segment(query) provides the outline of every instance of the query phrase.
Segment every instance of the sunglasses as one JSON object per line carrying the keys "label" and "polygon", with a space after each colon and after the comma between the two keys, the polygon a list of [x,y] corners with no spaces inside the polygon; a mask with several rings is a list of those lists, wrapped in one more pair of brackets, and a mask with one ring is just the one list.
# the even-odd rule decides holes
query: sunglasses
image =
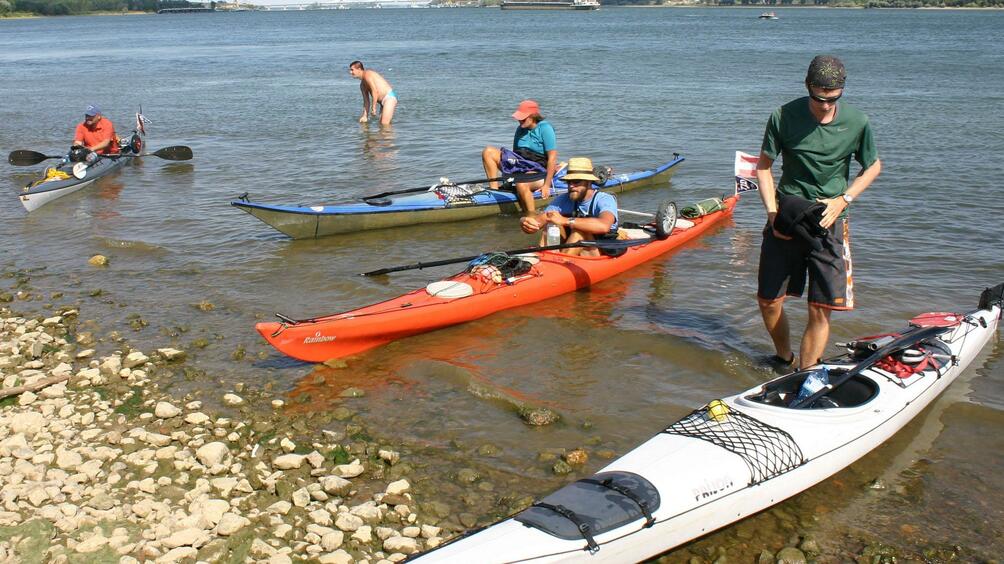
{"label": "sunglasses", "polygon": [[593,181],[582,179],[575,179],[571,180],[568,180],[566,184],[569,186],[582,185],[586,185],[586,186],[590,185]]}
{"label": "sunglasses", "polygon": [[829,97],[825,97],[814,94],[810,90],[809,94],[810,98],[820,103],[828,103],[832,104],[837,102],[842,96],[842,93],[835,96]]}

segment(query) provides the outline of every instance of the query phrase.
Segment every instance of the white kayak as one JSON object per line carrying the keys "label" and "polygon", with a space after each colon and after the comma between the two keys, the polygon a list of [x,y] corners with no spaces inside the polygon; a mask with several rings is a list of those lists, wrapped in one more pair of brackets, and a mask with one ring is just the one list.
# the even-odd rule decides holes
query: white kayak
{"label": "white kayak", "polygon": [[[947,388],[996,334],[1004,296],[1004,284],[983,291],[978,309],[968,314],[940,313],[919,315],[901,332],[846,343],[847,353],[812,368],[783,376],[741,393],[712,402],[685,417],[591,477],[574,482],[504,521],[470,532],[415,558],[422,562],[482,563],[511,562],[636,562],[649,558],[765,509],[812,486],[850,465],[894,435]],[[813,394],[802,386],[809,376],[820,376],[825,366],[829,382]]]}
{"label": "white kayak", "polygon": [[130,162],[134,156],[139,155],[145,145],[145,133],[144,118],[141,113],[136,113],[137,126],[128,137],[119,140],[120,153],[100,156],[91,163],[73,163],[68,155],[56,166],[47,169],[43,177],[25,186],[19,196],[21,203],[29,213],[56,199],[72,194],[89,186],[99,179],[108,176]]}

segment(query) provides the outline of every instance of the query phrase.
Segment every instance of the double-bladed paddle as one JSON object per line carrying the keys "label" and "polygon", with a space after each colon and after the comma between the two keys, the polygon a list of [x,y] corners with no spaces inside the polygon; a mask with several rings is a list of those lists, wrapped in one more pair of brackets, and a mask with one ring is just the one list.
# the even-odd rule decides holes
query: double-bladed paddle
{"label": "double-bladed paddle", "polygon": [[[537,246],[520,249],[501,251],[496,251],[510,255],[571,248],[586,248],[619,249],[635,246],[652,242],[652,239],[640,239],[615,240],[603,241],[583,241],[572,243],[544,246]],[[361,273],[360,276],[377,276],[395,272],[440,266],[472,261],[486,253],[482,254],[435,261],[414,263],[413,264],[384,268],[372,271]]]}
{"label": "double-bladed paddle", "polygon": [[[138,154],[102,155],[102,157],[113,157],[117,158],[124,157],[134,157],[153,156],[167,160],[178,161],[189,160],[193,158],[193,153],[190,147],[186,146],[169,146],[153,152]],[[39,152],[28,150],[15,150],[10,153],[8,159],[9,164],[16,166],[29,166],[37,164],[45,160],[50,159],[62,158],[66,155],[46,155]]]}
{"label": "double-bladed paddle", "polygon": [[[503,177],[487,178],[467,181],[455,182],[451,182],[447,184],[435,184],[430,188],[433,189],[449,185],[465,185],[500,181],[504,184],[512,184],[518,182],[526,182],[544,179],[547,173],[535,173],[527,175],[512,175]],[[388,196],[429,191],[430,187],[416,188],[385,192],[362,197],[363,202],[379,204],[379,202],[369,202],[372,200],[378,200]]]}

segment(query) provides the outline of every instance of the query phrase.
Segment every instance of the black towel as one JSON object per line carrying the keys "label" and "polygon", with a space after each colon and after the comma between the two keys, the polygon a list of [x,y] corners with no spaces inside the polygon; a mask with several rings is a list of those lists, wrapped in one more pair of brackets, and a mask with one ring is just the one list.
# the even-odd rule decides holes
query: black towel
{"label": "black towel", "polygon": [[773,227],[775,231],[783,235],[802,239],[812,247],[816,252],[823,250],[823,242],[829,232],[819,224],[827,205],[822,203],[805,199],[798,196],[788,195],[777,193],[778,211],[774,221]]}

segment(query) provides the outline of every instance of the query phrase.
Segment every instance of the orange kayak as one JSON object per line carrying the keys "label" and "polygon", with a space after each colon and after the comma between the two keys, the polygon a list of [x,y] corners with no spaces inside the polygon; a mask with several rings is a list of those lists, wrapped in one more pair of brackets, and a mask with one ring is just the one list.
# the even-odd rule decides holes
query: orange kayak
{"label": "orange kayak", "polygon": [[402,338],[478,319],[499,311],[530,304],[578,290],[614,276],[655,258],[695,238],[731,216],[739,196],[730,196],[724,200],[725,209],[685,222],[680,220],[667,238],[629,247],[621,256],[576,257],[553,251],[534,253],[533,267],[524,274],[501,283],[477,273],[464,272],[395,298],[349,311],[307,320],[257,323],[255,328],[270,344],[285,355],[308,362],[321,362],[362,352]]}

